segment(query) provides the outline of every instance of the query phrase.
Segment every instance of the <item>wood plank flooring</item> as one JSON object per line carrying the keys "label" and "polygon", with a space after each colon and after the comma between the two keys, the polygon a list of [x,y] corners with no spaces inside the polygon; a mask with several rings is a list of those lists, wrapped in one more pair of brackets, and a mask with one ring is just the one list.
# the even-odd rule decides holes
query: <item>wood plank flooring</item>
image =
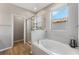
{"label": "wood plank flooring", "polygon": [[0,52],[0,55],[31,55],[31,52],[30,54],[31,50],[31,46],[30,48],[26,43],[25,46],[23,42],[17,42],[19,43],[15,43],[13,48],[7,50],[2,52]]}

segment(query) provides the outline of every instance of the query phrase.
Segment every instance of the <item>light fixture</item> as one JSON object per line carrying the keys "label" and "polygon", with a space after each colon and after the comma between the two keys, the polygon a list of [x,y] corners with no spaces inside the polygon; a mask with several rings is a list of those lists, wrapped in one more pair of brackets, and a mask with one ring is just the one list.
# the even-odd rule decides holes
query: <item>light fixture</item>
{"label": "light fixture", "polygon": [[38,7],[34,7],[35,11],[37,8]]}

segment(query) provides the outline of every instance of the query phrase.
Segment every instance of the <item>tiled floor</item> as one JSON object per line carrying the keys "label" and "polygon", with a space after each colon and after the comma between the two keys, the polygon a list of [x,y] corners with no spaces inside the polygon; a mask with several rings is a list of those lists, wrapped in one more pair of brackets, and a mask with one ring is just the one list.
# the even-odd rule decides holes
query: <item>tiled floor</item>
{"label": "tiled floor", "polygon": [[19,43],[15,43],[13,48],[7,50],[2,52],[0,52],[0,55],[31,55],[31,52],[30,54],[31,50],[31,46],[30,48],[26,43],[25,46],[23,42],[17,42]]}

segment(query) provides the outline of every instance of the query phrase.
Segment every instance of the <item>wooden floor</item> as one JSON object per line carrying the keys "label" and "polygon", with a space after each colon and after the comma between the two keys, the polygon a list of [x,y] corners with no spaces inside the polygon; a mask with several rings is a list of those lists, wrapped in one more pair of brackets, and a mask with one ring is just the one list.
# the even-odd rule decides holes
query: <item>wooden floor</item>
{"label": "wooden floor", "polygon": [[23,42],[17,42],[19,43],[15,43],[13,48],[7,50],[2,52],[0,52],[0,55],[31,55],[31,52],[30,54],[31,50],[31,46],[30,48],[26,43],[25,46]]}

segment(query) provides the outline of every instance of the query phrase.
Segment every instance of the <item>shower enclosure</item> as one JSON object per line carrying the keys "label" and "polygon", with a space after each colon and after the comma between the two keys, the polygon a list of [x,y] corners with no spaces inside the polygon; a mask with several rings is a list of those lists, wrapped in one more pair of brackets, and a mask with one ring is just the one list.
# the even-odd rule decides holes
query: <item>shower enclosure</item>
{"label": "shower enclosure", "polygon": [[27,38],[26,36],[26,42],[32,43],[31,42],[31,32],[37,30],[44,30],[44,21],[41,16],[40,16],[34,15],[36,16],[33,16],[30,18],[26,20],[26,34]]}

